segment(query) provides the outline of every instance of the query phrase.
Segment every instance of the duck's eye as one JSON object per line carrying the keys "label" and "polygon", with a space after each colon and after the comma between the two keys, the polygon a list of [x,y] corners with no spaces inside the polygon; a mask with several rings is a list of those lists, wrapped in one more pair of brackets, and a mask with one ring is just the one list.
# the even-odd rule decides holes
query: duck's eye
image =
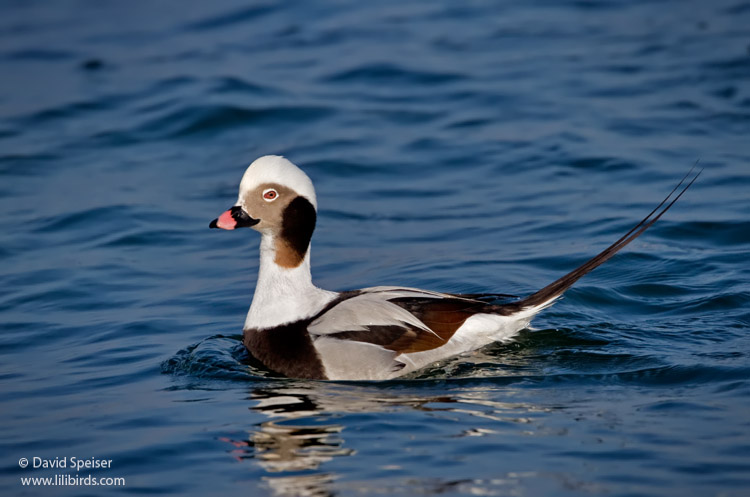
{"label": "duck's eye", "polygon": [[263,191],[263,199],[268,202],[274,201],[278,196],[278,194],[276,190],[272,188],[270,188]]}

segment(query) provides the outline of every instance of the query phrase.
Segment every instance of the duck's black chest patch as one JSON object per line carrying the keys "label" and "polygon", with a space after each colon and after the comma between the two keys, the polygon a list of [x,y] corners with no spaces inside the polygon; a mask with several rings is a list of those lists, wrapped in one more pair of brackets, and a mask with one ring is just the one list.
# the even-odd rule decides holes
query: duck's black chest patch
{"label": "duck's black chest patch", "polygon": [[308,320],[303,320],[264,330],[250,329],[244,329],[244,343],[252,355],[270,369],[291,378],[320,379],[326,379],[324,368],[307,330]]}

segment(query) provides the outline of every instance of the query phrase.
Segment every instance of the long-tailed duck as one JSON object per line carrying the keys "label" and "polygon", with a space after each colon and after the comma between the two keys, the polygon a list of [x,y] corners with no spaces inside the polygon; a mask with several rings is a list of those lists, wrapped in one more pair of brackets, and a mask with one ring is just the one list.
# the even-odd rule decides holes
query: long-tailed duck
{"label": "long-tailed duck", "polygon": [[294,378],[341,380],[383,380],[399,377],[442,359],[479,348],[495,341],[506,341],[526,327],[537,313],[549,306],[580,278],[607,260],[656,222],[697,179],[699,172],[669,201],[691,173],[647,216],[625,235],[586,263],[533,294],[514,302],[498,304],[476,295],[450,294],[396,286],[382,286],[342,292],[327,291],[312,284],[310,265],[310,241],[315,227],[317,203],[314,187],[308,175],[282,156],[264,156],[253,162],[243,175],[236,204],[210,223],[210,227],[228,230],[249,226],[261,233],[259,271],[256,289],[244,326],[244,343],[252,355],[273,371]]}

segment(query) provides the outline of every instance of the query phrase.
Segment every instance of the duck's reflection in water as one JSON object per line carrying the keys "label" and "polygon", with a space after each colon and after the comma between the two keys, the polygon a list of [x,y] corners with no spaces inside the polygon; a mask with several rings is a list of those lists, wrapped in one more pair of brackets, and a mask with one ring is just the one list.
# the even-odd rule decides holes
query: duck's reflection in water
{"label": "duck's reflection in water", "polygon": [[343,441],[339,435],[343,429],[343,425],[327,424],[323,425],[294,423],[294,420],[306,418],[320,412],[307,394],[288,392],[283,393],[266,390],[256,390],[251,397],[259,403],[253,409],[281,419],[271,419],[260,424],[258,429],[251,434],[250,440],[254,449],[254,458],[269,472],[297,471],[317,469],[321,463],[329,460],[334,457],[352,455],[354,451],[343,447]]}
{"label": "duck's reflection in water", "polygon": [[[406,408],[440,414],[477,416],[515,425],[530,422],[518,414],[541,410],[537,407],[520,404],[504,403],[488,400],[483,389],[458,389],[455,395],[421,396],[413,389],[388,389],[349,384],[311,383],[290,382],[289,386],[276,383],[270,388],[257,388],[250,392],[251,410],[265,414],[269,419],[254,426],[246,440],[224,440],[234,445],[233,455],[240,460],[251,460],[260,465],[268,474],[263,479],[275,496],[307,496],[322,497],[335,495],[334,487],[338,476],[335,472],[320,471],[323,464],[339,457],[356,455],[356,450],[346,446],[343,424],[330,423],[338,414],[381,413]],[[486,429],[457,432],[455,436],[480,436],[488,434]]]}

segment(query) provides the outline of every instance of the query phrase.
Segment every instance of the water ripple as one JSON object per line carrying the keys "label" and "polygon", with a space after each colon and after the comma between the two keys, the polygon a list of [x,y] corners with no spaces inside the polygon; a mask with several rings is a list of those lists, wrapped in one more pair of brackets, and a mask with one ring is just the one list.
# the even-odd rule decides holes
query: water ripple
{"label": "water ripple", "polygon": [[424,84],[435,85],[450,83],[462,80],[463,75],[456,73],[419,71],[390,64],[378,63],[380,64],[367,64],[342,71],[327,77],[326,82],[349,84],[358,82],[368,84],[388,83],[395,84],[420,85]]}
{"label": "water ripple", "polygon": [[235,10],[204,19],[186,25],[185,29],[189,31],[206,31],[226,28],[235,24],[245,23],[265,16],[277,10],[276,6],[270,4],[268,5],[259,5]]}
{"label": "water ripple", "polygon": [[180,109],[146,123],[139,128],[138,132],[150,136],[164,138],[173,138],[186,137],[199,134],[208,134],[212,135],[227,129],[236,129],[243,127],[266,125],[273,123],[280,123],[291,120],[301,124],[322,119],[330,114],[330,109],[324,107],[308,106],[300,106],[257,108],[248,108],[229,105],[214,105],[210,106],[194,106]]}

